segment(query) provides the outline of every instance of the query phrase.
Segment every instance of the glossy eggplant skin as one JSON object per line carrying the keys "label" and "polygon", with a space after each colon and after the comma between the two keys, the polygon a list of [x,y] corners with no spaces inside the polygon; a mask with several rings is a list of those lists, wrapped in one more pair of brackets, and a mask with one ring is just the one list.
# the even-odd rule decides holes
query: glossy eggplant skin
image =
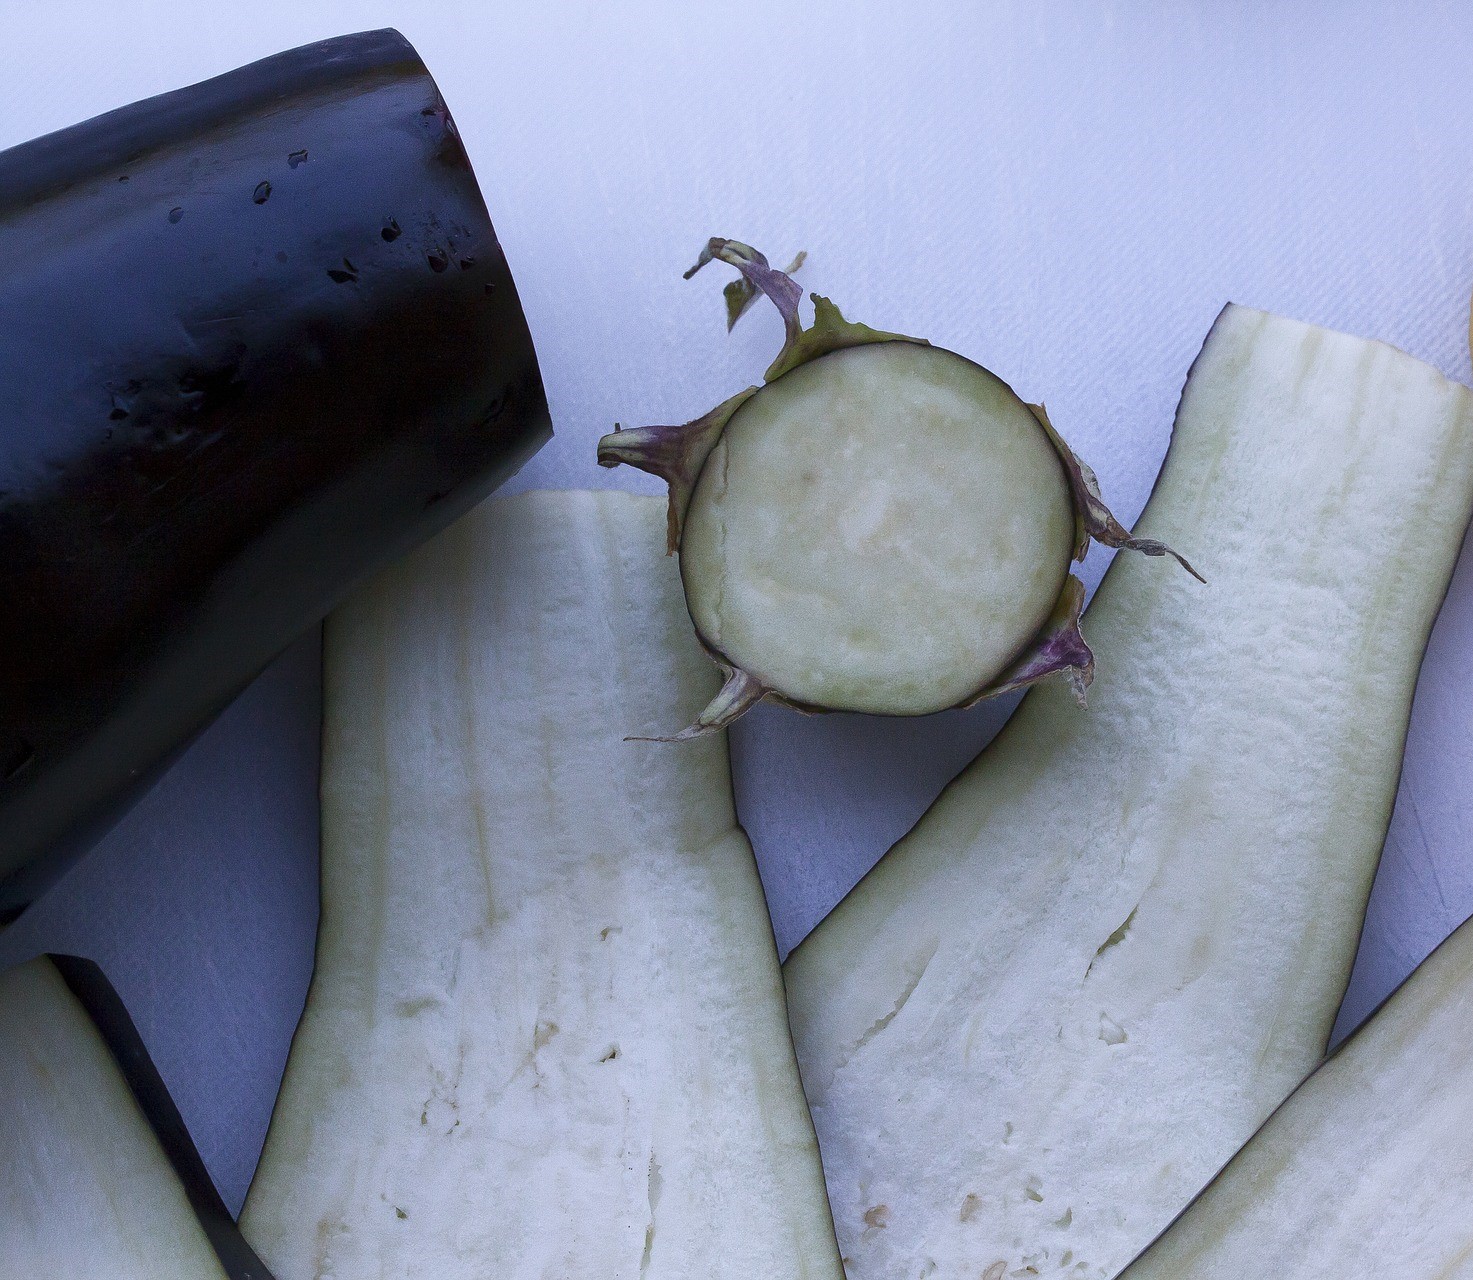
{"label": "glossy eggplant skin", "polygon": [[531,336],[469,161],[444,102],[414,50],[396,31],[376,31],[303,47],[0,153],[0,525],[0,921],[14,917],[85,843],[290,640],[322,617],[355,581],[444,527],[512,473],[551,433]]}
{"label": "glossy eggplant skin", "polygon": [[49,954],[47,958],[94,1024],[177,1176],[204,1232],[230,1280],[273,1280],[269,1271],[242,1236],[235,1221],[220,1196],[174,1102],[124,1004],[100,967],[90,960],[71,955]]}

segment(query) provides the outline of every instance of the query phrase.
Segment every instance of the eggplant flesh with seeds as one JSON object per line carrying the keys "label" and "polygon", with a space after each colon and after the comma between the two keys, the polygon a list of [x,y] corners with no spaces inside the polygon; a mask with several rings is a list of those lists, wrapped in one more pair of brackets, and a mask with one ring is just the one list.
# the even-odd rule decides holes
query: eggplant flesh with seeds
{"label": "eggplant flesh with seeds", "polygon": [[679,550],[688,607],[702,642],[727,675],[723,690],[681,738],[723,727],[765,697],[804,709],[916,715],[967,705],[1056,676],[1067,679],[1080,699],[1093,674],[1093,657],[1077,626],[1084,587],[1068,570],[1094,540],[1155,555],[1176,554],[1157,541],[1134,539],[1104,507],[1094,475],[1062,442],[1041,406],[1028,406],[996,375],[951,351],[847,321],[828,299],[814,295],[814,324],[801,327],[798,284],[747,245],[713,238],[690,274],[718,258],[739,268],[745,288],[728,308],[732,322],[757,291],[775,302],[788,335],[761,388],[749,388],[690,424],[614,432],[599,443],[602,465],[627,463],[662,477],[669,483],[669,550]]}
{"label": "eggplant flesh with seeds", "polygon": [[1108,1280],[1150,1241],[1321,1059],[1346,985],[1396,792],[1404,736],[1421,656],[1473,511],[1473,393],[1395,349],[1236,306],[1220,315],[1189,375],[1159,483],[1138,525],[1147,536],[1211,542],[1204,588],[1126,556],[1112,563],[1086,619],[1107,653],[1083,717],[1058,686],[1035,688],[997,738],[785,964],[791,1021],[851,1280],[1044,1273]]}
{"label": "eggplant flesh with seeds", "polygon": [[1121,1276],[1121,1280],[1236,1280],[1248,1275],[1270,1274],[1283,1280],[1320,1280],[1327,1277],[1394,1276],[1401,1280],[1467,1280],[1473,1268],[1473,1067],[1467,1047],[1473,1042],[1473,928],[1473,922],[1462,924],[1344,1045],[1294,1093],[1175,1223]]}
{"label": "eggplant flesh with seeds", "polygon": [[658,498],[612,493],[531,493],[490,502],[355,595],[328,619],[325,637],[322,908],[315,973],[241,1228],[282,1277],[388,1275],[480,1280],[486,1277],[642,1277],[646,1280],[842,1280],[816,1145],[793,1058],[772,931],[751,849],[735,818],[724,738],[718,734],[682,753],[622,741],[623,731],[692,712],[712,693],[715,675],[689,631],[673,566],[658,555],[665,515]]}
{"label": "eggplant flesh with seeds", "polygon": [[0,917],[15,915],[166,761],[297,634],[320,619],[352,582],[446,525],[518,466],[549,434],[546,406],[528,328],[466,153],[431,77],[402,35],[385,30],[321,42],[120,110],[0,154],[0,312],[6,327],[0,358]]}
{"label": "eggplant flesh with seeds", "polygon": [[0,974],[0,1093],[7,1115],[4,1143],[0,1143],[0,1275],[52,1280],[271,1280],[268,1271],[246,1244],[217,1193],[122,1003],[96,965],[75,956],[42,957]]}

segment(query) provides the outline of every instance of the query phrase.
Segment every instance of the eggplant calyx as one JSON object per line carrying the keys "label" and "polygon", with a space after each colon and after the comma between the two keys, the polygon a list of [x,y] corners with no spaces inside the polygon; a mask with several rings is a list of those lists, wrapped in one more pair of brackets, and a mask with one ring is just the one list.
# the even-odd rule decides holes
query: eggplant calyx
{"label": "eggplant calyx", "polygon": [[[724,285],[723,292],[727,310],[727,328],[729,332],[761,295],[761,291],[743,274]],[[799,251],[782,271],[783,275],[791,276],[801,268],[807,257],[807,251]],[[684,275],[688,279],[705,262],[700,262]]]}
{"label": "eggplant calyx", "polygon": [[617,427],[598,442],[597,459],[601,466],[610,467],[626,464],[663,479],[669,486],[667,518],[667,556],[678,549],[684,516],[701,470],[732,415],[758,388],[748,387],[720,404],[703,416],[683,424],[623,429]]}
{"label": "eggplant calyx", "polygon": [[[683,279],[690,279],[710,262],[718,259],[738,268],[741,278],[723,291],[727,303],[728,331],[759,293],[769,297],[783,317],[787,338],[785,346],[794,343],[802,328],[798,310],[802,295],[801,287],[787,273],[773,268],[763,254],[746,244],[726,238],[712,237],[702,249],[696,263],[683,274]],[[789,268],[794,271],[807,254],[801,254]]]}
{"label": "eggplant calyx", "polygon": [[720,690],[690,726],[676,734],[668,736],[629,736],[625,740],[669,743],[689,741],[724,729],[748,711],[771,692],[751,674],[718,659],[724,675],[724,682]]}
{"label": "eggplant calyx", "polygon": [[[832,301],[815,293],[810,295],[815,308],[813,325],[803,328],[798,310],[802,295],[801,287],[788,274],[802,264],[807,252],[798,255],[784,272],[773,268],[763,254],[742,242],[713,236],[703,249],[696,263],[683,276],[688,280],[710,261],[720,260],[737,268],[741,275],[735,295],[730,284],[724,291],[728,309],[728,330],[759,292],[769,298],[784,319],[785,343],[763,377],[768,384],[792,369],[818,357],[840,349],[877,342],[901,341],[930,345],[925,340],[879,330],[846,320]],[[734,310],[734,296],[739,300]]]}
{"label": "eggplant calyx", "polygon": [[1086,706],[1086,690],[1094,676],[1094,656],[1080,629],[1080,620],[1085,597],[1084,583],[1070,574],[1051,614],[1024,653],[996,678],[975,695],[958,706],[965,709],[985,700],[1028,687],[1050,677],[1059,677],[1067,682],[1080,706]]}
{"label": "eggplant calyx", "polygon": [[1104,502],[1096,475],[1090,467],[1072,451],[1053,426],[1043,404],[1028,404],[1029,408],[1044,430],[1059,456],[1067,475],[1079,520],[1075,559],[1082,562],[1091,539],[1109,547],[1133,550],[1152,557],[1170,556],[1190,575],[1205,585],[1206,580],[1185,557],[1164,543],[1153,539],[1138,539],[1112,514]]}

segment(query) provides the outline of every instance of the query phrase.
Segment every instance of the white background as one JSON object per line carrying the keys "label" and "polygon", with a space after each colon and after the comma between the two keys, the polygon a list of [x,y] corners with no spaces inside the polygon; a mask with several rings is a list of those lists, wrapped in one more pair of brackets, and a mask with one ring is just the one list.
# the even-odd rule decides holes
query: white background
{"label": "white background", "polygon": [[[685,284],[679,276],[708,234],[748,239],[778,259],[808,249],[802,281],[873,325],[921,335],[979,359],[1037,400],[1100,474],[1106,496],[1124,520],[1139,512],[1162,456],[1182,378],[1214,314],[1230,299],[1393,342],[1468,382],[1467,315],[1473,276],[1473,9],[1457,4],[1080,2],[668,5],[339,2],[0,3],[0,146],[317,38],[388,24],[402,29],[437,76],[473,158],[536,339],[558,436],[514,485],[658,487],[633,472],[596,469],[592,444],[614,422],[684,421],[760,375],[780,339],[774,318],[757,312],[728,339],[721,323],[719,267]],[[126,997],[228,1201],[244,1195],[310,969],[315,912],[317,655],[309,636],[259,681],[113,834],[0,942],[0,964],[48,947],[97,957]],[[788,948],[914,819],[997,726],[1007,707],[907,721],[801,717],[760,708],[732,734],[739,807],[759,851],[780,941]],[[1473,557],[1465,557],[1425,664],[1396,814],[1343,1024],[1355,1021],[1473,907]],[[1085,568],[1092,587],[1108,559],[1097,549]]]}

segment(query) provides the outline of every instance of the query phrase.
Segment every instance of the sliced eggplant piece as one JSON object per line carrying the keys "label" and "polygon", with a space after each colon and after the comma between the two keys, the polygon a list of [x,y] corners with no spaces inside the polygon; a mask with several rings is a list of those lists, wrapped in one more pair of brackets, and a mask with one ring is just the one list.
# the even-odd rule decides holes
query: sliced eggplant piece
{"label": "sliced eggplant piece", "polygon": [[1280,1280],[1319,1280],[1330,1277],[1393,1276],[1400,1280],[1459,1280],[1473,1273],[1473,1068],[1468,1049],[1473,1040],[1473,925],[1470,921],[1443,943],[1351,1038],[1288,1099],[1180,1218],[1122,1276],[1120,1280],[1235,1280],[1268,1272]]}
{"label": "sliced eggplant piece", "polygon": [[312,44],[0,153],[0,314],[8,318],[0,356],[0,880],[0,919],[16,914],[164,763],[291,639],[319,619],[353,582],[448,524],[518,466],[550,432],[535,355],[511,278],[460,138],[430,75],[402,35],[385,30]]}
{"label": "sliced eggplant piece", "polygon": [[241,1237],[215,1189],[120,1000],[96,965],[73,956],[42,957],[0,974],[0,1092],[7,1114],[4,1143],[0,1143],[0,1276],[74,1280],[270,1280],[268,1272]]}
{"label": "sliced eggplant piece", "polygon": [[626,463],[662,477],[669,483],[669,550],[678,549],[689,611],[704,645],[726,674],[726,688],[681,738],[723,727],[765,697],[804,709],[917,715],[969,704],[1057,675],[1068,680],[1081,700],[1094,666],[1077,624],[1084,589],[1068,570],[1094,540],[1158,555],[1173,553],[1161,543],[1134,539],[1105,508],[1093,474],[1063,443],[1040,406],[1029,406],[993,373],[951,351],[847,321],[829,300],[814,295],[814,323],[805,330],[799,320],[800,287],[748,245],[713,238],[688,276],[717,258],[739,268],[745,289],[727,295],[729,324],[753,291],[765,293],[783,314],[788,338],[760,388],[749,388],[692,423],[615,432],[601,440],[597,457],[606,467]]}
{"label": "sliced eggplant piece", "polygon": [[651,729],[698,708],[716,683],[689,629],[674,568],[658,556],[665,516],[658,499],[615,493],[534,493],[488,503],[353,597],[329,619],[326,632],[322,911],[316,970],[262,1158],[241,1219],[245,1233],[283,1280],[321,1276],[530,1277],[841,1277],[816,1147],[789,1039],[774,941],[750,847],[734,816],[724,739],[716,735],[686,753],[622,740],[631,727]]}
{"label": "sliced eggplant piece", "polygon": [[1473,509],[1473,393],[1393,348],[1233,306],[1218,318],[1186,382],[1164,471],[1139,527],[1149,536],[1207,545],[1205,589],[1127,556],[1113,563],[1088,615],[1097,645],[1108,654],[1084,716],[1056,686],[1033,691],[998,738],[788,961],[786,974],[795,1040],[823,1151],[838,1233],[854,1280],[925,1274],[1112,1276],[1148,1243],[1320,1059],[1345,987],[1395,794],[1402,744],[1421,655]]}

